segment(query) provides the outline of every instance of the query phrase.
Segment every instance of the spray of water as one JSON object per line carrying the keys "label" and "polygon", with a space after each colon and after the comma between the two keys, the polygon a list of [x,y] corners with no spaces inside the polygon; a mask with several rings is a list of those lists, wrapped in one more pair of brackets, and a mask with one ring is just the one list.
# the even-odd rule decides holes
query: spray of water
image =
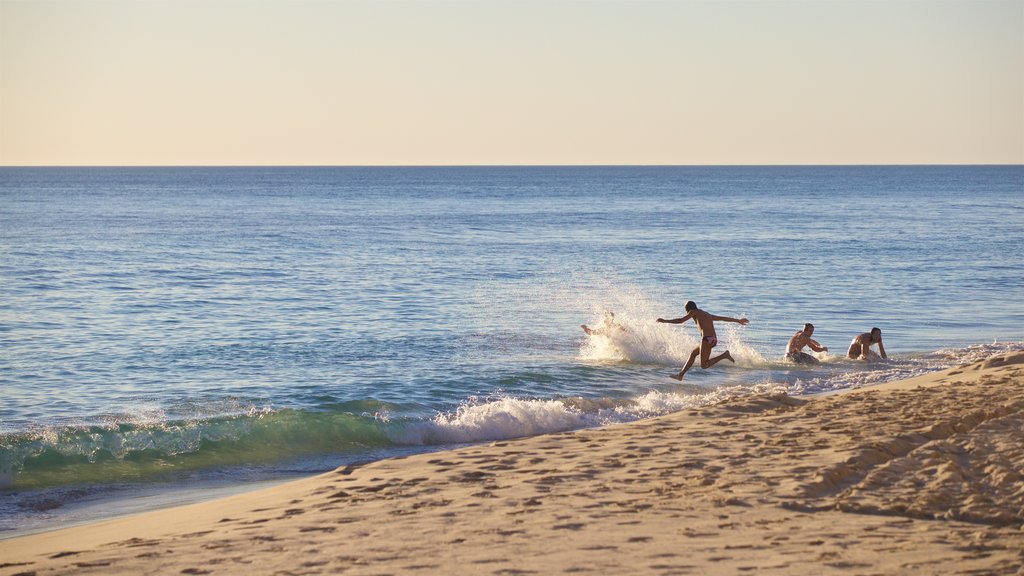
{"label": "spray of water", "polygon": [[[685,314],[677,307],[655,301],[635,288],[608,287],[589,303],[590,323],[593,332],[588,335],[581,346],[580,357],[590,361],[613,361],[672,366],[685,363],[693,350],[700,346],[700,335],[694,323],[678,324],[656,323],[658,317],[677,317]],[[715,328],[720,342],[714,354],[729,350],[738,365],[748,367],[762,366],[768,362],[763,354],[744,340],[745,327],[731,323],[718,323]]]}

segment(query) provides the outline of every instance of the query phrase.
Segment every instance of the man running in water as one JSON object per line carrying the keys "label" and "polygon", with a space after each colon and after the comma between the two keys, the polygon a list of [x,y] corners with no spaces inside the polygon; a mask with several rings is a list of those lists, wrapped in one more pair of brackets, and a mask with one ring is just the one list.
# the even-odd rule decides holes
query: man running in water
{"label": "man running in water", "polygon": [[810,339],[815,327],[810,323],[806,323],[802,331],[796,332],[790,340],[787,346],[786,358],[795,363],[802,364],[817,364],[818,360],[813,356],[801,351],[806,345],[816,352],[827,352],[829,348],[821,346],[817,341]]}
{"label": "man running in water", "polygon": [[681,381],[686,373],[693,365],[697,356],[700,355],[701,361],[700,365],[701,369],[707,369],[724,359],[735,362],[728,350],[713,358],[710,357],[711,351],[717,344],[717,338],[714,326],[714,321],[734,322],[743,325],[748,324],[749,320],[718,316],[713,315],[698,308],[694,301],[688,301],[685,306],[688,315],[680,318],[667,320],[658,317],[657,322],[664,323],[681,324],[692,318],[696,324],[701,335],[700,346],[692,351],[687,363],[683,369],[672,377]]}
{"label": "man running in water", "polygon": [[862,333],[854,338],[848,350],[848,357],[851,359],[858,359],[871,360],[871,355],[870,346],[874,344],[878,345],[880,358],[888,359],[882,341],[881,330],[875,326],[869,333]]}

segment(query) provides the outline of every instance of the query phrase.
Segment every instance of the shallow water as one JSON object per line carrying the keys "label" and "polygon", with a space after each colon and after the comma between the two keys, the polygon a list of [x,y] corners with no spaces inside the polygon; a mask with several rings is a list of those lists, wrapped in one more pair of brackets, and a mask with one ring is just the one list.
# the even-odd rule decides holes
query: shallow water
{"label": "shallow water", "polygon": [[[993,167],[139,168],[0,169],[0,443],[0,529],[15,528],[89,494],[202,481],[238,482],[308,472],[391,453],[626,421],[757,390],[816,393],[905,377],[1021,346],[1024,219],[1024,166]],[[694,326],[654,324],[653,319],[681,316],[689,298],[715,314],[750,318],[750,325],[719,324],[719,350],[730,349],[738,362],[690,372],[683,384],[670,379],[698,341]],[[781,361],[788,338],[808,320],[817,326],[814,337],[831,350],[818,367],[797,367]],[[851,337],[880,326],[890,362],[867,364],[842,358]],[[588,338],[578,326],[599,324],[606,309],[629,331]]]}

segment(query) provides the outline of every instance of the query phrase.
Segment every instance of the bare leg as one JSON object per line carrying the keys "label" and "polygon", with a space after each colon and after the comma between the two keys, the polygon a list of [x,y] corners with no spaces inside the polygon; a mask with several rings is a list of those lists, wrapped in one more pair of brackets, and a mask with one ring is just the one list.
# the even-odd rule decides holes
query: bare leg
{"label": "bare leg", "polygon": [[851,359],[858,359],[861,355],[861,345],[856,341],[852,342],[848,350],[848,357]]}
{"label": "bare leg", "polygon": [[685,374],[693,365],[697,356],[701,353],[701,348],[695,348],[692,352],[684,368],[677,374],[671,377],[677,380],[682,381]]}
{"label": "bare leg", "polygon": [[731,362],[735,362],[729,351],[726,351],[721,354],[715,357],[708,360],[705,366],[703,363],[701,367],[706,369],[712,367],[720,361],[724,359],[728,360]]}
{"label": "bare leg", "polygon": [[702,338],[700,344],[700,365],[702,369],[706,369],[710,367],[709,360],[712,349],[713,348],[705,338]]}

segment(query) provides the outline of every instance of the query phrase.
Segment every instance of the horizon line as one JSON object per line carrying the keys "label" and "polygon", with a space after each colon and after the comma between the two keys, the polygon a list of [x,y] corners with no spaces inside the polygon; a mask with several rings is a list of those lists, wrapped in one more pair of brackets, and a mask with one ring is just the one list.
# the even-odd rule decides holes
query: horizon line
{"label": "horizon line", "polygon": [[534,164],[331,164],[18,164],[10,165],[0,164],[0,169],[51,168],[704,168],[727,167],[777,167],[781,168],[808,167],[1005,167],[1024,166],[1024,161],[1016,163],[820,163],[767,164],[755,163],[748,164],[734,163],[710,164],[561,164],[554,163]]}

